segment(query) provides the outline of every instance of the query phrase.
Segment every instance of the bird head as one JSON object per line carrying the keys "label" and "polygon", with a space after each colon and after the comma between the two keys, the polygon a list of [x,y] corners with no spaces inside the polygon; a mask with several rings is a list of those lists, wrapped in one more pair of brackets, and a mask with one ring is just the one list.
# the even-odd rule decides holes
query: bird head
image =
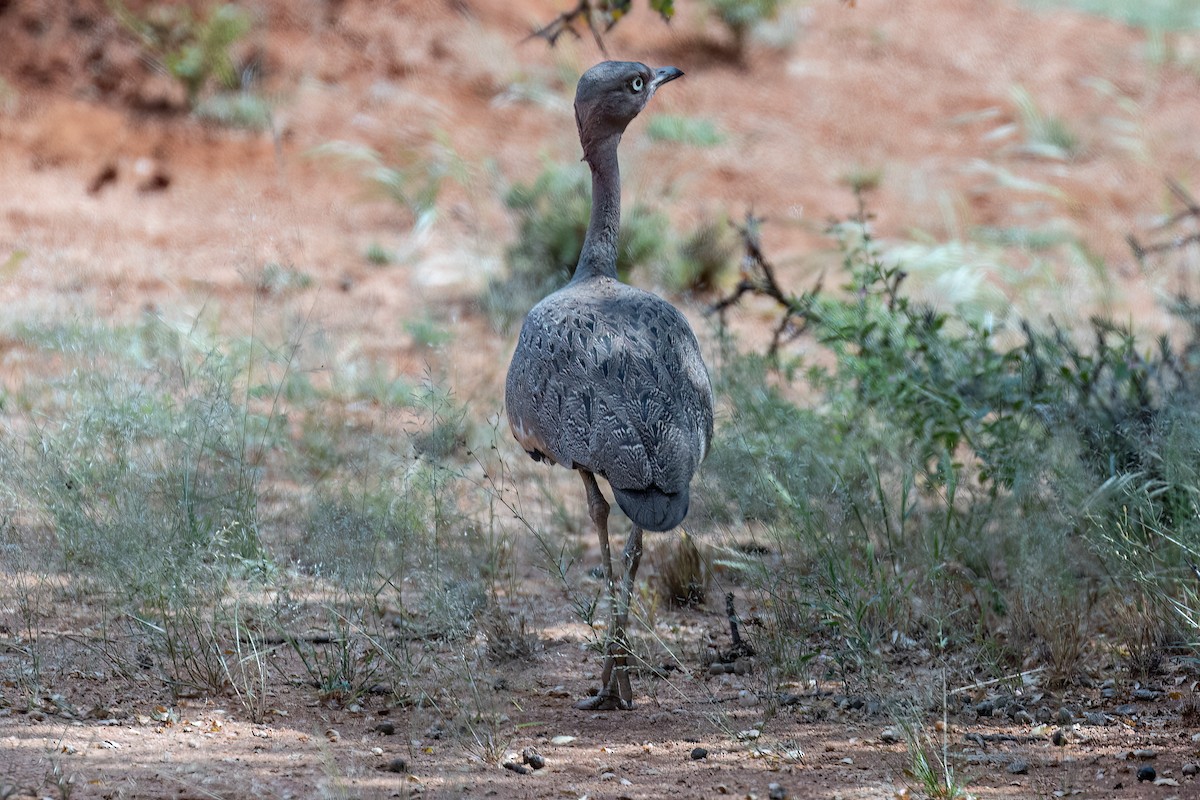
{"label": "bird head", "polygon": [[682,71],[674,67],[651,68],[642,63],[606,61],[592,67],[580,78],[575,99],[575,112],[577,125],[586,158],[596,144],[613,136],[619,137],[631,121],[644,108],[659,86],[683,75]]}

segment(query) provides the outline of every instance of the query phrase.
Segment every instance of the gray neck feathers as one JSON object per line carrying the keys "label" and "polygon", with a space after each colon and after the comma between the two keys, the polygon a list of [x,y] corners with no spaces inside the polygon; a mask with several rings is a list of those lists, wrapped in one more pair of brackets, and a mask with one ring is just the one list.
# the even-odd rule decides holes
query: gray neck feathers
{"label": "gray neck feathers", "polygon": [[617,150],[621,137],[619,132],[594,143],[585,152],[584,158],[590,165],[592,177],[592,205],[590,221],[579,260],[572,281],[578,281],[595,276],[617,277],[617,247],[620,219],[621,188]]}

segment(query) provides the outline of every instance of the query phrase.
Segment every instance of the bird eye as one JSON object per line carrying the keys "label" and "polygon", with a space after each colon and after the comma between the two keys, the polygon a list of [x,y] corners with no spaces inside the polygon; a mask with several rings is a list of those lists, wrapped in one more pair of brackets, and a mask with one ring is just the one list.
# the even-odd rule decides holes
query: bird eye
{"label": "bird eye", "polygon": [[642,77],[638,76],[633,78],[630,82],[630,87],[632,91],[636,93],[639,92],[643,89],[644,82]]}

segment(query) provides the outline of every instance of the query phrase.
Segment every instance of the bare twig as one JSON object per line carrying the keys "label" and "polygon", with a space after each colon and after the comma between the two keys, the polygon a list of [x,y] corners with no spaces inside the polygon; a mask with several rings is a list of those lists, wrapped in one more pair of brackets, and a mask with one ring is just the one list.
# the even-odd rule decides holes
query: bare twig
{"label": "bare twig", "polygon": [[[1177,212],[1156,227],[1156,230],[1165,230],[1171,228],[1188,219],[1193,219],[1200,223],[1200,204],[1183,185],[1173,178],[1167,177],[1165,181],[1169,190],[1182,205],[1183,209]],[[1192,233],[1187,235],[1179,235],[1167,240],[1148,244],[1141,242],[1134,234],[1127,234],[1126,239],[1138,263],[1144,263],[1146,257],[1152,254],[1180,249],[1194,243],[1200,243],[1200,233]]]}
{"label": "bare twig", "polygon": [[740,235],[745,251],[742,260],[741,279],[728,296],[721,299],[709,308],[708,313],[716,313],[723,328],[726,324],[725,311],[739,303],[746,294],[765,296],[775,300],[783,309],[783,314],[773,333],[771,345],[768,354],[774,357],[783,341],[797,338],[807,327],[807,315],[811,308],[814,297],[822,290],[822,280],[811,290],[799,296],[785,294],[776,277],[775,268],[762,252],[759,229],[764,220],[748,211],[744,224],[731,223]]}
{"label": "bare twig", "polygon": [[724,656],[725,660],[732,661],[745,656],[752,656],[756,654],[755,649],[741,637],[738,625],[738,618],[734,604],[734,596],[732,592],[726,594],[726,613],[731,632],[732,648]]}
{"label": "bare twig", "polygon": [[1185,216],[1188,215],[1196,217],[1200,220],[1200,205],[1180,183],[1175,179],[1168,176],[1165,180],[1169,189],[1181,202],[1185,206],[1185,211],[1180,213]]}
{"label": "bare twig", "polygon": [[568,32],[576,38],[582,37],[574,27],[574,23],[581,18],[585,21],[595,41],[605,58],[609,57],[600,29],[597,25],[592,0],[578,0],[575,7],[561,13],[554,19],[544,26],[534,31],[526,37],[526,41],[533,38],[542,38],[553,47],[561,35]]}

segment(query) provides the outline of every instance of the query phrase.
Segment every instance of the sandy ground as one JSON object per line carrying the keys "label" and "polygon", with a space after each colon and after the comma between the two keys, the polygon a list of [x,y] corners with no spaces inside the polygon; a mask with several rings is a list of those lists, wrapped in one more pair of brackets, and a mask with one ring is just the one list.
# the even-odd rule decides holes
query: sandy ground
{"label": "sandy ground", "polygon": [[[160,107],[179,103],[178,88],[148,69],[99,0],[47,4],[14,0],[0,11],[0,299],[7,321],[90,318],[129,322],[147,313],[236,333],[303,320],[332,344],[319,357],[375,364],[389,374],[420,377],[432,358],[404,323],[430,317],[453,332],[453,341],[435,356],[438,376],[487,415],[497,412],[511,338],[498,335],[476,310],[474,298],[515,234],[501,202],[504,187],[578,155],[569,101],[572,77],[598,57],[590,41],[522,42],[530,27],[567,4],[546,0],[253,1],[259,24],[252,37],[276,111],[272,133],[215,128]],[[787,47],[756,43],[742,64],[720,48],[722,33],[685,2],[669,27],[641,9],[607,39],[616,56],[682,67],[688,75],[655,98],[654,111],[713,120],[724,140],[706,149],[650,140],[636,122],[622,146],[627,196],[658,201],[681,230],[714,213],[758,212],[769,220],[764,239],[791,286],[804,286],[830,265],[824,221],[854,209],[844,178],[858,169],[882,171],[870,203],[884,239],[951,242],[982,226],[1052,227],[1085,242],[1087,259],[1027,255],[1028,277],[981,265],[973,279],[1007,292],[1033,282],[1028,299],[1114,310],[1152,328],[1159,322],[1156,301],[1175,276],[1137,266],[1124,239],[1171,209],[1163,175],[1195,187],[1200,179],[1200,78],[1193,64],[1149,60],[1143,32],[1071,12],[1040,13],[1001,0],[900,0],[843,4],[818,0],[790,14],[767,34]],[[55,785],[55,773],[73,778],[71,797],[479,797],[770,797],[770,783],[797,799],[911,797],[905,745],[880,739],[891,718],[842,697],[837,686],[795,687],[797,703],[775,708],[756,676],[707,678],[699,661],[668,680],[638,679],[641,708],[630,714],[588,714],[568,707],[597,665],[562,600],[530,569],[526,582],[541,646],[530,664],[500,668],[487,697],[517,732],[485,749],[470,731],[439,732],[434,708],[393,708],[369,695],[356,710],[323,705],[298,679],[278,682],[265,724],[250,724],[233,698],[196,698],[159,712],[163,687],[95,657],[98,615],[64,610],[45,621],[62,693],[31,709],[0,703],[0,783],[17,787],[12,796],[69,796]],[[1101,665],[1092,686],[1046,695],[1034,686],[1020,697],[1031,709],[1073,707],[1065,747],[1053,746],[1048,727],[954,711],[947,741],[969,761],[962,771],[976,797],[1195,797],[1200,788],[1182,767],[1197,759],[1196,726],[1181,715],[1194,694],[1194,673],[1173,664],[1143,702],[1115,665]],[[364,194],[354,173],[311,152],[340,139],[390,153],[452,154],[467,167],[461,180],[447,182],[432,229],[418,231],[405,208]],[[1044,110],[1065,119],[1083,145],[1070,162],[1038,157],[1025,149],[1012,87],[1023,86]],[[722,614],[696,610],[666,613],[662,625],[677,641],[725,644]],[[0,380],[13,391],[40,369],[18,342],[0,336]],[[542,752],[546,767],[524,776],[488,763],[484,751],[518,755],[528,745]],[[310,275],[310,287],[276,294],[258,288],[270,263]],[[895,653],[893,668],[913,682],[940,680],[920,654]],[[373,241],[398,253],[398,263],[381,270],[362,257]],[[770,309],[750,307],[736,321],[751,339]],[[1136,780],[1142,763],[1155,764],[1163,786]],[[1084,724],[1084,710],[1108,713],[1104,726]],[[916,285],[935,295],[946,290],[936,276]],[[275,674],[299,676],[281,653]],[[1118,689],[1104,698],[1099,683],[1111,676]],[[964,691],[974,705],[994,692]],[[684,300],[698,320],[700,302]],[[14,645],[0,659],[20,659]]]}

